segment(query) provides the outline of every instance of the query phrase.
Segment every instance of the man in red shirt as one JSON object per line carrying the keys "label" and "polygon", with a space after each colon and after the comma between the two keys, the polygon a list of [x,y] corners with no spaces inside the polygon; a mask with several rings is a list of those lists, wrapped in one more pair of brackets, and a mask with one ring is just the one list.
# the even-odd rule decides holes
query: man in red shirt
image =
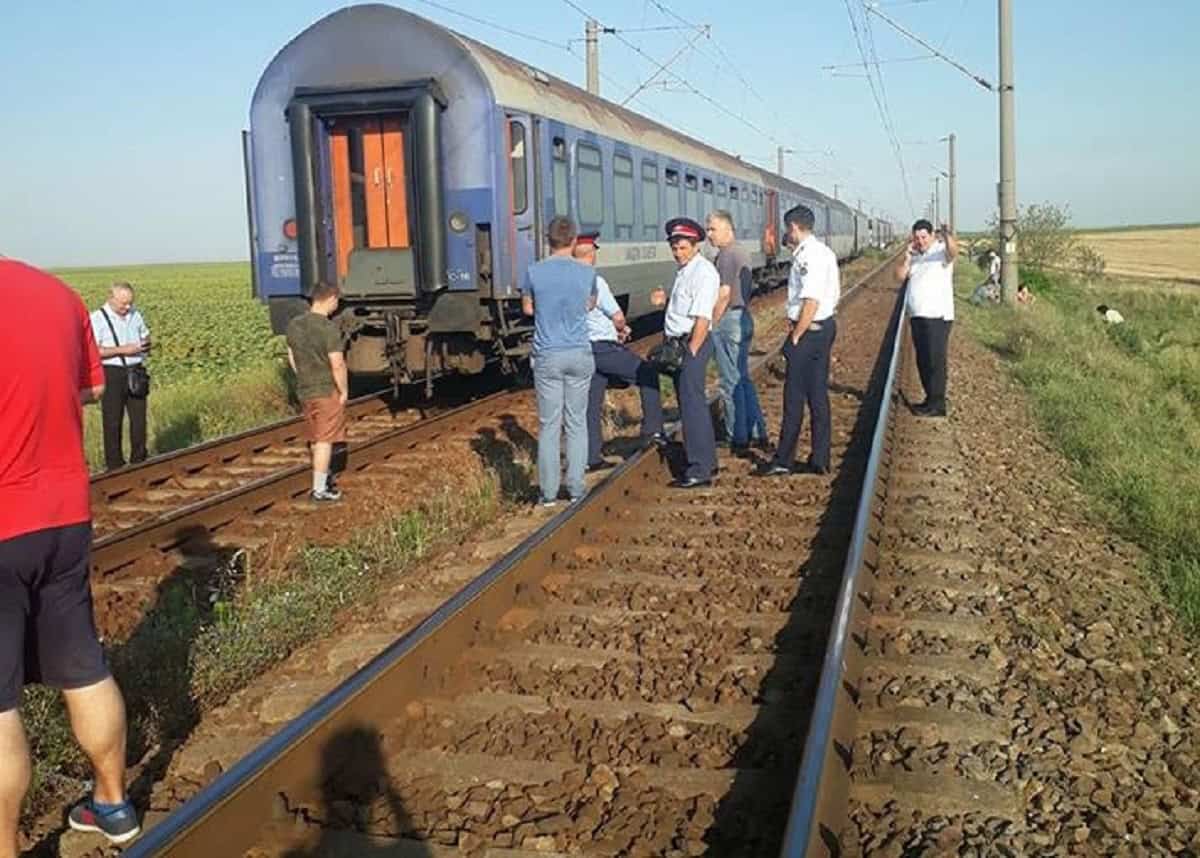
{"label": "man in red shirt", "polygon": [[114,842],[127,842],[140,832],[137,817],[125,794],[126,723],[123,698],[109,671],[95,630],[89,581],[91,534],[88,472],[82,445],[82,403],[97,401],[104,389],[104,378],[88,315],[80,297],[57,279],[21,263],[0,259],[0,293],[22,312],[0,314],[0,353],[5,370],[0,376],[0,762],[0,858],[17,858],[19,810],[31,776],[30,757],[18,706],[24,683],[39,682],[62,690],[75,736],[95,769],[94,793],[70,810],[69,821],[73,829],[100,832]]}

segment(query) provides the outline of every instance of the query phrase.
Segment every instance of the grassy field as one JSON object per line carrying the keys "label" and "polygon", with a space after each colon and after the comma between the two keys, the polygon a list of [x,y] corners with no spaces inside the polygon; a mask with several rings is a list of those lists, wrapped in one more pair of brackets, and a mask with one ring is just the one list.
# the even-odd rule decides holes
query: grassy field
{"label": "grassy field", "polygon": [[[151,454],[166,452],[225,434],[257,426],[293,412],[281,338],[272,335],[266,309],[250,295],[249,269],[245,263],[199,263],[195,264],[66,269],[53,272],[81,293],[90,310],[98,307],[107,297],[109,284],[120,279],[131,283],[136,289],[136,301],[152,333],[155,348],[148,363],[153,379],[153,390],[149,403],[149,439]],[[89,463],[95,468],[102,464],[99,408],[91,407],[86,410],[85,441]]]}
{"label": "grassy field", "polygon": [[[969,331],[1006,360],[1014,375],[1027,389],[1040,424],[1073,465],[1080,484],[1115,530],[1147,550],[1149,571],[1193,633],[1200,633],[1200,292],[1177,287],[1155,288],[1144,280],[1133,287],[1108,277],[1093,285],[1059,272],[1046,278],[1031,272],[1028,277],[1039,300],[1031,308],[970,307],[964,299],[960,305]],[[979,270],[961,263],[955,273],[960,296],[965,298],[981,277]],[[1102,301],[1118,308],[1127,320],[1123,325],[1104,326],[1093,308]]]}
{"label": "grassy field", "polygon": [[1078,233],[1081,240],[1101,253],[1106,261],[1106,272],[1113,275],[1178,280],[1200,283],[1200,225],[1183,227],[1132,229],[1104,231],[1085,231]]}

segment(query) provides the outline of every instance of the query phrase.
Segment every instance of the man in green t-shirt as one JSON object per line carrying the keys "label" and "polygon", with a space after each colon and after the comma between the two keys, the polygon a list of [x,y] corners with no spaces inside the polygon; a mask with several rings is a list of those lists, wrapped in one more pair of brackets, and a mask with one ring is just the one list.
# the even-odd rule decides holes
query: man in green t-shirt
{"label": "man in green t-shirt", "polygon": [[337,310],[339,299],[337,287],[318,282],[309,297],[311,311],[297,315],[287,325],[286,338],[289,362],[297,377],[297,393],[309,432],[313,465],[312,501],[320,503],[339,501],[342,495],[330,482],[330,467],[333,444],[346,442],[345,404],[348,398],[348,374],[343,352],[343,340],[337,325],[328,317]]}

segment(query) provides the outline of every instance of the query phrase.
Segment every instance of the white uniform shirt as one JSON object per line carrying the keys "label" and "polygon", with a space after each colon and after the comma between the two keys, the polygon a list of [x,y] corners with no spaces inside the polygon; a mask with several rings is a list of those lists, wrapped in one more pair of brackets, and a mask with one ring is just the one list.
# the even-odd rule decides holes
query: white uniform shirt
{"label": "white uniform shirt", "polygon": [[602,276],[597,275],[596,280],[597,298],[596,305],[587,314],[587,325],[590,342],[605,341],[619,342],[618,333],[611,319],[615,315],[620,311],[620,307],[614,297],[608,284]]}
{"label": "white uniform shirt", "polygon": [[1125,321],[1122,315],[1114,309],[1108,308],[1104,314],[1104,319],[1109,324],[1120,324]]}
{"label": "white uniform shirt", "polygon": [[810,234],[794,249],[788,284],[787,317],[794,322],[800,319],[803,300],[810,299],[817,301],[817,309],[813,321],[819,322],[829,318],[835,313],[840,296],[840,274],[835,253],[814,235]]}
{"label": "white uniform shirt", "polygon": [[999,255],[992,255],[989,267],[989,274],[991,278],[998,281],[1001,267],[1001,261]]}
{"label": "white uniform shirt", "polygon": [[953,261],[948,259],[945,243],[939,240],[933,243],[926,252],[912,257],[910,267],[907,306],[909,315],[913,317],[954,320]]}
{"label": "white uniform shirt", "polygon": [[713,264],[697,252],[686,265],[678,269],[664,317],[664,334],[668,337],[680,337],[691,333],[694,323],[694,317],[711,320],[717,299],[720,285],[718,272]]}
{"label": "white uniform shirt", "polygon": [[[94,338],[99,348],[110,348],[138,343],[149,337],[150,333],[140,312],[136,308],[132,308],[122,317],[106,304],[91,313],[91,322]],[[132,356],[115,356],[102,359],[102,364],[109,366],[130,366],[142,363],[145,357],[141,354]],[[106,320],[105,314],[112,323],[112,330]],[[117,340],[112,335],[115,328]]]}

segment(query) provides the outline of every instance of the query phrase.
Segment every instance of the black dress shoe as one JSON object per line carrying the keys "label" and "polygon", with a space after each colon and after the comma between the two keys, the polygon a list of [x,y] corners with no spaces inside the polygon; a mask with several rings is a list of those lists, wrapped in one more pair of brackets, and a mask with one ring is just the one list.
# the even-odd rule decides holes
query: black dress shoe
{"label": "black dress shoe", "polygon": [[927,404],[913,409],[913,413],[918,416],[922,417],[945,418],[947,413],[945,406],[933,406]]}
{"label": "black dress shoe", "polygon": [[832,469],[827,465],[817,465],[809,461],[805,466],[805,472],[807,473],[819,475],[828,475]]}
{"label": "black dress shoe", "polygon": [[710,486],[712,483],[712,478],[704,479],[693,477],[685,477],[673,481],[669,484],[672,488],[687,489],[692,489]]}
{"label": "black dress shoe", "polygon": [[586,469],[588,473],[592,473],[609,470],[617,466],[619,462],[607,459],[603,459],[598,462],[588,464]]}
{"label": "black dress shoe", "polygon": [[657,446],[662,447],[666,446],[670,443],[670,439],[665,433],[660,431],[653,434],[647,437],[647,440]]}
{"label": "black dress shoe", "polygon": [[789,475],[793,472],[791,467],[772,462],[766,464],[756,472],[757,476],[765,477],[782,476]]}

